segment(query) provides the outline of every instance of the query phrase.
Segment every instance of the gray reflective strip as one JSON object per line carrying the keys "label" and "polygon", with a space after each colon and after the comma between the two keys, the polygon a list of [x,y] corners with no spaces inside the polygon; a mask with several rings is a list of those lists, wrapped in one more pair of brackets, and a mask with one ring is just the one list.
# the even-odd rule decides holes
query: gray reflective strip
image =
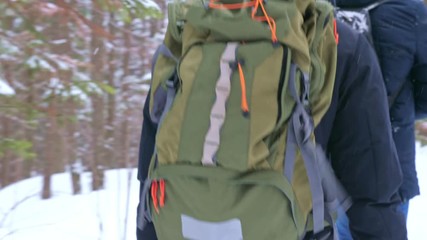
{"label": "gray reflective strip", "polygon": [[151,74],[153,74],[157,60],[160,54],[162,54],[165,56],[170,58],[176,62],[178,62],[178,58],[176,58],[170,50],[165,44],[161,44],[156,50],[153,56],[151,64]]}
{"label": "gray reflective strip", "polygon": [[225,118],[226,110],[226,102],[228,99],[230,93],[231,83],[230,84],[232,71],[230,67],[230,63],[235,61],[235,55],[238,44],[233,42],[227,44],[225,49],[221,57],[220,64],[220,75],[217,81],[216,88],[216,98],[214,103],[212,107],[210,118],[210,126],[207,132],[205,139],[203,151],[202,162],[203,165],[214,165],[215,161],[214,159],[219,147],[220,141],[220,131],[224,122]]}
{"label": "gray reflective strip", "polygon": [[[313,211],[313,232],[316,234],[324,229],[324,221],[325,217],[324,210],[325,207],[324,202],[324,195],[321,180],[317,166],[317,152],[313,141],[309,138],[313,130],[312,122],[297,93],[295,82],[296,65],[292,63],[288,86],[291,96],[295,99],[296,103],[291,119],[288,126],[288,134],[294,135],[294,137],[288,137],[289,143],[298,145],[301,151],[309,182],[312,197]],[[288,155],[288,159],[284,160],[294,161],[296,160],[288,160],[293,157]],[[309,89],[305,89],[305,91],[309,91]],[[287,165],[295,165],[293,163]],[[290,171],[286,169],[286,173]],[[288,168],[289,166],[284,167]]]}
{"label": "gray reflective strip", "polygon": [[209,222],[196,219],[185,215],[181,215],[182,227],[182,234],[185,239],[198,240],[242,240],[243,236],[241,222],[239,219],[231,219],[226,221],[220,222]]}

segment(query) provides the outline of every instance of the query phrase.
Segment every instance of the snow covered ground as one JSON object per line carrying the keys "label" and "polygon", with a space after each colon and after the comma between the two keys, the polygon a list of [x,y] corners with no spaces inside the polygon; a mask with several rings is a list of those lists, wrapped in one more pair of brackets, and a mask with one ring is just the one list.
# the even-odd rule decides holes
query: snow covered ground
{"label": "snow covered ground", "polygon": [[[54,196],[48,200],[40,200],[40,191],[42,183],[41,177],[24,180],[16,184],[5,188],[0,191],[0,240],[27,240],[31,239],[44,240],[104,240],[135,239],[135,230],[136,208],[139,189],[136,178],[136,170],[130,170],[108,171],[106,179],[106,189],[94,192],[89,192],[90,182],[90,174],[83,174],[82,179],[83,193],[75,196],[71,195],[71,182],[69,174],[56,174],[52,180],[52,189]],[[128,177],[131,173],[130,189],[128,189]],[[130,195],[128,204],[128,192]],[[125,211],[127,205],[129,210]]]}
{"label": "snow covered ground", "polygon": [[423,240],[427,239],[427,230],[426,226],[427,210],[427,146],[426,146],[422,148],[417,147],[417,169],[420,187],[421,189],[421,195],[416,197],[410,201],[410,204],[408,218],[408,240]]}
{"label": "snow covered ground", "polygon": [[[106,190],[94,192],[89,192],[90,180],[90,174],[84,174],[82,178],[83,193],[75,196],[71,195],[71,183],[69,174],[58,174],[53,177],[52,188],[54,195],[50,200],[39,200],[42,181],[41,177],[24,180],[0,190],[0,240],[23,240],[36,239],[51,240],[55,239],[68,240],[135,240],[135,230],[136,206],[139,192],[135,169],[123,170],[108,171],[106,179]],[[425,220],[427,216],[427,147],[417,149],[417,167],[423,195],[417,197],[411,201],[408,223],[409,240],[425,240],[427,235]]]}
{"label": "snow covered ground", "polygon": [[14,89],[11,87],[10,86],[6,81],[0,78],[0,95],[14,95],[15,93]]}

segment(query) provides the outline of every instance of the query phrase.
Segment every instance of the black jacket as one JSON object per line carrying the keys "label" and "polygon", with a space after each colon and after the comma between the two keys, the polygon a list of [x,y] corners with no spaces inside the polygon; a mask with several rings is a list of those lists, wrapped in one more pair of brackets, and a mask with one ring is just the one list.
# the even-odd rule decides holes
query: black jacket
{"label": "black jacket", "polygon": [[[392,123],[393,135],[404,178],[400,191],[401,196],[405,199],[410,199],[420,193],[415,164],[415,138],[414,123],[416,118],[427,117],[427,8],[421,0],[388,0],[373,10],[370,15],[372,24],[372,35],[384,78],[388,96],[395,99],[390,111],[390,116]],[[337,5],[341,7],[362,7],[376,2],[378,0],[337,0]]]}
{"label": "black jacket", "polygon": [[[401,183],[401,172],[392,140],[384,84],[374,53],[367,41],[342,24],[338,24],[338,32],[340,36],[340,41],[338,51],[338,62],[337,75],[333,98],[331,106],[324,118],[316,130],[317,141],[326,149],[332,160],[334,169],[345,187],[354,199],[354,204],[348,212],[351,229],[356,239],[366,240],[370,239],[399,240],[406,239],[406,229],[404,217],[397,213],[394,206],[399,200],[396,193]],[[146,179],[149,160],[153,152],[156,127],[150,120],[147,100],[144,110],[144,120],[141,141],[141,152],[139,162],[139,180]],[[137,234],[139,240],[149,240],[156,239],[153,225],[149,225],[143,232],[138,229]]]}

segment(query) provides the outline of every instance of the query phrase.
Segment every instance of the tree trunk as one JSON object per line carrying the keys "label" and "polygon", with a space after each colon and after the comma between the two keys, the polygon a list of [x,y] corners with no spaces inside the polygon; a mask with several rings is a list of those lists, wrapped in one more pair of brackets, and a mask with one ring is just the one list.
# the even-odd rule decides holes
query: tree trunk
{"label": "tree trunk", "polygon": [[[6,144],[8,144],[2,141],[9,138],[13,138],[12,132],[13,124],[11,120],[7,115],[2,113],[2,117],[0,118],[1,122],[1,126],[0,142],[3,146],[4,155],[2,157],[0,154],[1,164],[1,182],[0,186],[4,187],[11,183],[10,170],[10,166],[12,162],[10,150],[8,150]],[[11,65],[7,63],[2,64],[2,69],[4,72],[4,77],[7,82],[12,82],[13,80]],[[6,102],[6,103],[3,102],[7,108],[10,103]]]}
{"label": "tree trunk", "polygon": [[[68,121],[66,128],[66,145],[65,149],[67,161],[69,165],[70,171],[70,175],[72,186],[73,194],[75,195],[81,193],[81,183],[80,179],[81,175],[81,164],[78,160],[76,151],[77,147],[75,133],[77,133],[77,129],[75,121]],[[75,101],[71,98],[69,98],[66,105],[65,109],[67,109],[66,114],[70,116],[76,116],[77,114],[76,105]]]}
{"label": "tree trunk", "polygon": [[[73,97],[69,97],[65,100],[62,114],[65,120],[63,121],[64,125],[63,128],[65,133],[62,137],[64,158],[64,163],[68,165],[70,173],[70,179],[72,184],[73,194],[79,194],[81,191],[81,184],[80,179],[81,169],[80,162],[78,162],[76,151],[77,147],[75,134],[77,131],[76,122],[72,118],[77,118],[77,108],[75,100]],[[63,54],[72,55],[74,54],[71,44],[73,40],[70,36],[70,29],[67,23],[69,20],[68,15],[59,17],[58,21],[61,21],[62,29],[53,29],[52,33],[53,39],[59,40],[64,39],[61,43],[52,45],[52,51],[59,55]],[[69,70],[60,70],[59,76],[67,89],[70,90],[73,85],[73,73]],[[68,1],[68,6],[74,10],[75,5],[75,1]]]}
{"label": "tree trunk", "polygon": [[130,65],[132,42],[131,34],[128,32],[131,32],[131,24],[127,23],[125,26],[126,31],[124,33],[124,47],[127,53],[124,55],[123,64],[124,75],[123,76],[121,90],[122,97],[121,99],[123,103],[127,103],[123,112],[123,117],[120,129],[121,138],[120,144],[120,148],[121,152],[119,160],[119,167],[123,168],[127,167],[129,160],[129,118],[130,114],[129,97],[130,93],[129,92],[129,86],[130,82],[126,81],[126,77],[131,76]]}
{"label": "tree trunk", "polygon": [[[106,160],[108,161],[108,167],[112,168],[116,167],[116,157],[117,155],[115,149],[116,145],[114,139],[114,127],[116,116],[115,118],[116,110],[116,98],[114,94],[109,93],[107,96],[107,120],[106,125],[105,138],[107,142],[106,156],[108,156]],[[108,54],[108,74],[107,78],[109,86],[114,87],[115,85],[114,81],[114,77],[116,69],[116,63],[115,52],[114,48],[111,48]],[[111,35],[115,36],[116,32],[113,26],[115,19],[114,13],[109,13],[109,30]]]}
{"label": "tree trunk", "polygon": [[[31,158],[29,159],[25,159],[24,162],[23,177],[28,179],[31,175],[31,173],[34,169],[34,160],[35,159]],[[35,93],[34,82],[30,80],[26,82],[28,82],[28,93],[27,98],[26,100],[29,105],[30,106],[35,105]],[[25,139],[33,144],[33,150],[36,143],[35,137],[36,133],[35,128],[31,126],[29,126],[25,128]],[[32,118],[32,114],[33,109],[28,109],[25,118],[28,120]],[[25,73],[28,75],[27,79],[31,79],[29,70]]]}
{"label": "tree trunk", "polygon": [[57,148],[55,147],[58,143],[57,130],[58,132],[57,121],[57,114],[56,99],[53,94],[49,100],[47,123],[46,129],[47,133],[44,149],[46,156],[43,162],[43,182],[42,195],[42,199],[48,199],[52,196],[51,187],[51,177],[54,170],[55,162],[58,161],[57,156]]}
{"label": "tree trunk", "polygon": [[[105,170],[104,161],[105,161],[104,154],[104,138],[103,140],[104,132],[104,109],[103,94],[99,93],[95,93],[91,95],[92,105],[92,149],[93,151],[91,167],[92,175],[92,190],[98,190],[103,188],[104,182],[104,168]],[[91,47],[92,51],[91,60],[92,66],[91,77],[93,81],[102,83],[103,79],[103,56],[105,49],[102,39],[92,30],[91,39]],[[99,8],[96,0],[92,0],[92,22],[102,27],[102,16],[98,10]]]}
{"label": "tree trunk", "polygon": [[[1,161],[1,179],[0,186],[3,187],[7,186],[10,182],[9,177],[9,167],[10,161],[9,152],[6,148],[3,151],[3,156],[0,157]],[[3,140],[9,137],[9,132],[10,128],[9,123],[10,122],[8,118],[4,116],[2,117],[1,118],[1,125],[2,133],[1,131],[2,140]],[[2,141],[3,148],[5,147],[5,143],[3,142]]]}

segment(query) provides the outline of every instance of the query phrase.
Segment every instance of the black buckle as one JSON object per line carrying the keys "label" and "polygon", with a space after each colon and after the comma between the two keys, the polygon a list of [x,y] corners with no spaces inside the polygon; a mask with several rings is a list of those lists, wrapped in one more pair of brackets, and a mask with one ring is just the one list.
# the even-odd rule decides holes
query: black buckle
{"label": "black buckle", "polygon": [[167,80],[165,84],[166,86],[166,87],[170,88],[174,88],[176,91],[180,86],[180,82],[177,71],[175,70],[171,77]]}
{"label": "black buckle", "polygon": [[323,230],[315,234],[314,235],[313,231],[307,232],[303,240],[333,240],[334,234],[333,228],[330,226],[326,226]]}

